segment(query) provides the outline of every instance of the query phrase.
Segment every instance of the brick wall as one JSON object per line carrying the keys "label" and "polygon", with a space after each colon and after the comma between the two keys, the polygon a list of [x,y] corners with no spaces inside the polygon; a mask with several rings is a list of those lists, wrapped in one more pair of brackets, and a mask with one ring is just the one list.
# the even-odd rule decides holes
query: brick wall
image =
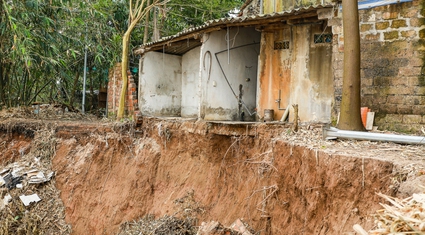
{"label": "brick wall", "polygon": [[[375,123],[379,128],[404,132],[418,132],[425,123],[425,71],[424,67],[425,51],[425,12],[422,8],[423,2],[418,0],[411,2],[378,7],[372,9],[359,11],[361,44],[362,105],[370,108],[375,112]],[[340,17],[328,21],[333,26],[334,40],[333,52],[335,87],[335,97],[334,116],[339,109],[342,91],[343,53],[344,48],[341,21]]]}
{"label": "brick wall", "polygon": [[[122,86],[121,64],[119,63],[114,66],[114,67],[110,69],[108,77],[109,82],[108,83],[108,117],[116,117],[117,111],[119,106],[119,102]],[[134,118],[132,120],[136,120],[140,119],[140,112],[138,107],[137,92],[137,86],[129,70],[127,73],[128,79],[128,86],[127,90],[126,99],[125,116]]]}

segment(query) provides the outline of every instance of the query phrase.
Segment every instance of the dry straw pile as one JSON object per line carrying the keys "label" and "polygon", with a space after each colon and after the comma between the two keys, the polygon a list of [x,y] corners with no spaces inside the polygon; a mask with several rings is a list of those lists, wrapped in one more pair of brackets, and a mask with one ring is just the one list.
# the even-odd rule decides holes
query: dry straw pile
{"label": "dry straw pile", "polygon": [[369,231],[369,235],[399,234],[425,234],[425,194],[414,194],[410,197],[403,199],[399,199],[382,194],[377,194],[387,200],[391,205],[381,204],[384,209],[378,210],[375,216],[377,228]]}

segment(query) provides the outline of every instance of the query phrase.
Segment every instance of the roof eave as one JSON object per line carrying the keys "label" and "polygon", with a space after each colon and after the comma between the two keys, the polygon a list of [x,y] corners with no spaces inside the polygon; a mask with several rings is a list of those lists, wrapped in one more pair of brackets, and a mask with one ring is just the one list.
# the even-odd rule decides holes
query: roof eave
{"label": "roof eave", "polygon": [[165,47],[170,45],[175,42],[190,39],[194,39],[201,40],[203,34],[223,29],[229,27],[242,27],[257,26],[267,24],[272,24],[278,22],[282,22],[295,19],[317,16],[317,9],[330,8],[335,7],[332,5],[327,5],[325,6],[319,5],[317,6],[313,6],[282,12],[267,14],[263,14],[247,17],[225,18],[208,21],[201,26],[196,27],[185,30],[174,35],[162,38],[157,41],[144,44],[134,50],[134,54],[140,55],[150,51],[160,50]]}

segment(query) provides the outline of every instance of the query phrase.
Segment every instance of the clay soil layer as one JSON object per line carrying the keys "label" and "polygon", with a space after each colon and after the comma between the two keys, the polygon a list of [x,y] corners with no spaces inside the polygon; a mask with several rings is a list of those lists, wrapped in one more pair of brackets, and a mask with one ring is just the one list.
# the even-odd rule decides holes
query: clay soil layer
{"label": "clay soil layer", "polygon": [[[190,193],[203,209],[198,215],[198,225],[203,221],[219,221],[227,227],[239,217],[262,234],[315,234],[338,235],[351,232],[353,224],[361,224],[366,230],[373,227],[372,215],[380,207],[378,203],[384,201],[375,192],[393,195],[395,191],[390,189],[393,179],[394,164],[390,161],[330,153],[319,147],[300,146],[283,138],[282,134],[288,134],[291,130],[282,125],[266,124],[215,123],[145,118],[140,128],[128,125],[69,123],[56,125],[57,145],[52,167],[56,174],[56,186],[61,192],[61,198],[65,206],[66,222],[72,225],[73,234],[117,234],[120,224],[151,214],[157,217],[176,213],[176,200]],[[10,162],[14,148],[26,147],[32,140],[15,134],[12,146],[4,147]]]}

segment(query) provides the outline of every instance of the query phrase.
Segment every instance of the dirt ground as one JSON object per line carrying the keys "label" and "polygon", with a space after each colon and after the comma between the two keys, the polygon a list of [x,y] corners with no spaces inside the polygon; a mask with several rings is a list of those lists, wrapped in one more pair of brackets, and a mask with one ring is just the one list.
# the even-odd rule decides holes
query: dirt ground
{"label": "dirt ground", "polygon": [[[54,153],[51,159],[51,166],[56,175],[52,180],[63,204],[65,224],[71,225],[72,234],[117,234],[124,223],[136,220],[150,214],[157,218],[170,215],[183,217],[189,213],[196,219],[196,225],[213,220],[228,226],[240,218],[261,234],[353,234],[352,225],[361,224],[366,230],[375,227],[373,215],[383,201],[376,193],[402,197],[422,190],[418,185],[425,185],[424,167],[425,147],[418,146],[343,140],[331,141],[322,141],[320,125],[303,125],[298,132],[291,131],[291,126],[274,123],[243,124],[239,123],[219,123],[189,120],[144,118],[142,125],[137,127],[129,123],[116,123],[95,119],[83,120],[70,115],[65,118],[34,117],[30,111],[28,115],[2,115],[0,126],[1,155],[0,166],[4,167],[29,154],[34,142],[34,137],[43,128],[51,128],[54,133]],[[192,200],[186,204],[187,195],[191,195]]]}

